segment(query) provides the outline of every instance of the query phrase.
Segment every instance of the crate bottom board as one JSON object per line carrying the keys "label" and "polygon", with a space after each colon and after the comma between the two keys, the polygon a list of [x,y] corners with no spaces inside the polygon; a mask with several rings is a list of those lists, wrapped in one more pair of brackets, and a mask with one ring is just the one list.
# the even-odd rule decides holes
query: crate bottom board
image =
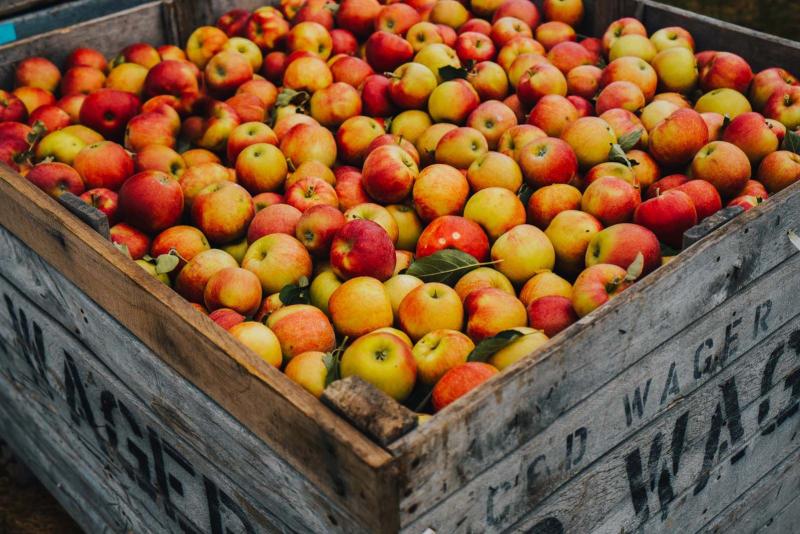
{"label": "crate bottom board", "polygon": [[336,506],[262,442],[190,383],[184,380],[17,239],[0,226],[0,246],[6,255],[0,262],[0,433],[87,531],[101,530],[147,532],[231,532],[364,531],[350,514]]}

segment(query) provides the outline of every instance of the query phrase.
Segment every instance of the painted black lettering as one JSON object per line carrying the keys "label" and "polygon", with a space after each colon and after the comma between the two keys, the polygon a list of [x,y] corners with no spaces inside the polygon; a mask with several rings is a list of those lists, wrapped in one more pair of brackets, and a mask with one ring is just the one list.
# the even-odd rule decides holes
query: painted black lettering
{"label": "painted black lettering", "polygon": [[[203,478],[208,504],[211,534],[227,534],[233,532],[246,532],[250,534],[254,534],[255,530],[239,505],[223,492],[210,480],[206,477]],[[223,506],[239,520],[240,524],[240,529],[229,528],[225,523],[223,515]]]}
{"label": "painted black lettering", "polygon": [[[702,466],[694,490],[695,495],[699,494],[707,485],[716,455],[723,456],[729,447],[733,448],[743,437],[744,431],[741,425],[741,413],[738,398],[738,392],[734,376],[721,385],[722,393],[722,401],[717,403],[712,417],[711,426],[707,438]],[[726,440],[720,444],[720,440],[723,424],[727,427],[730,439],[730,446]],[[732,462],[737,461],[743,457],[745,448],[733,455]]]}
{"label": "painted black lettering", "polygon": [[123,465],[129,475],[150,498],[155,502],[157,495],[156,488],[151,479],[150,464],[149,458],[144,448],[130,438],[135,437],[144,441],[144,435],[139,425],[130,410],[119,400],[118,405],[121,414],[131,432],[126,440],[126,446],[128,451],[133,456],[136,466],[124,460]]}
{"label": "painted black lettering", "polygon": [[549,476],[549,469],[546,463],[546,456],[543,454],[539,454],[528,466],[526,472],[527,487],[528,495],[531,496],[535,494],[538,489],[537,486],[539,479],[542,475]]}
{"label": "painted black lettering", "polygon": [[552,517],[548,517],[526,530],[524,534],[564,534],[565,530],[562,523],[556,518]]}
{"label": "painted black lettering", "polygon": [[734,354],[737,351],[739,338],[736,330],[740,325],[742,321],[742,318],[738,318],[726,326],[724,343],[722,352],[718,363],[720,368],[724,365],[728,358]]}
{"label": "painted black lettering", "polygon": [[[571,469],[571,467],[581,462],[586,450],[586,442],[588,434],[588,430],[584,427],[579,427],[574,433],[567,435],[566,446],[566,458],[565,465],[566,469]],[[577,452],[573,451],[577,448]]]}
{"label": "painted black lettering", "polygon": [[768,424],[764,425],[770,410],[770,403],[769,392],[773,386],[774,374],[780,358],[784,352],[785,345],[782,342],[773,349],[768,358],[763,371],[760,389],[760,396],[764,398],[759,405],[757,421],[762,430],[761,431],[762,435],[767,435],[774,431],[775,427],[775,422],[771,420]]}
{"label": "painted black lettering", "polygon": [[649,378],[645,384],[644,393],[642,394],[639,385],[635,388],[632,401],[631,401],[626,393],[623,400],[627,426],[632,426],[634,411],[640,419],[644,414],[647,400],[652,379]]}
{"label": "painted black lettering", "polygon": [[714,346],[714,339],[708,338],[696,348],[694,356],[694,373],[693,375],[695,380],[702,378],[703,373],[710,372],[711,368],[712,357],[710,355],[705,358],[702,369],[700,365],[700,357],[704,349],[712,349]]}
{"label": "painted black lettering", "polygon": [[753,339],[757,339],[760,333],[766,334],[769,330],[768,322],[767,321],[772,309],[772,300],[767,300],[756,307],[753,331]]}
{"label": "painted black lettering", "polygon": [[670,395],[678,395],[680,392],[680,388],[676,368],[676,363],[672,362],[669,369],[668,374],[662,393],[660,400],[660,405],[664,405]]}
{"label": "painted black lettering", "polygon": [[46,356],[41,327],[34,321],[31,326],[24,311],[20,308],[16,309],[10,297],[4,294],[4,299],[16,336],[19,352],[32,372],[31,377],[35,386],[53,399],[53,392],[46,373]]}

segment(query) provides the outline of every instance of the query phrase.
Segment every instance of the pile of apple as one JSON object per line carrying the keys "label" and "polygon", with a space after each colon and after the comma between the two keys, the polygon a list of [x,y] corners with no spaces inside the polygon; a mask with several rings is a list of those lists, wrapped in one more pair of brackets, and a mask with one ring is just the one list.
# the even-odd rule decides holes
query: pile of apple
{"label": "pile of apple", "polygon": [[133,43],[110,62],[95,49],[75,49],[61,69],[45,58],[32,57],[17,64],[15,90],[0,92],[0,159],[55,198],[68,190],[108,215],[112,240],[152,275],[163,281],[259,355],[317,397],[333,379],[356,375],[416,410],[438,410],[530,352],[664,263],[681,248],[683,232],[728,204],[749,208],[800,179],[800,82],[784,69],[771,68],[754,75],[745,59],[727,52],[695,52],[693,37],[681,27],[664,28],[649,36],[641,23],[630,17],[613,22],[601,38],[578,38],[575,29],[583,17],[582,0],[543,0],[543,14],[529,0],[419,0],[382,4],[375,0],[283,0],[279,8],[236,9],[192,33],[184,48]]}

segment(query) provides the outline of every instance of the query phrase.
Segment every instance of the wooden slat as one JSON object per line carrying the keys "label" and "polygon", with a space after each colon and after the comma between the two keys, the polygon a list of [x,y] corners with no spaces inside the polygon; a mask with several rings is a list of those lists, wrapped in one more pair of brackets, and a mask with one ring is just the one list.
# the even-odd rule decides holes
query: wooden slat
{"label": "wooden slat", "polygon": [[[415,526],[433,526],[436,531],[475,530],[486,524],[494,532],[510,526],[561,487],[574,485],[573,480],[583,471],[598,462],[613,449],[632,441],[658,417],[676,409],[673,401],[689,396],[702,387],[714,389],[719,382],[721,370],[747,357],[761,366],[760,352],[753,352],[800,311],[788,295],[800,294],[800,255],[796,255],[662,345],[572,408],[531,440],[478,477],[458,488],[457,492],[409,527],[412,532]],[[724,361],[706,370],[705,356],[725,354]],[[774,298],[777,286],[784,291],[784,298]],[[700,355],[695,367],[694,354]],[[707,348],[709,338],[713,347]]]}
{"label": "wooden slat", "polygon": [[390,455],[347,424],[279,372],[236,341],[206,317],[199,314],[182,298],[147,274],[134,263],[120,255],[113,246],[74,218],[53,200],[6,167],[0,170],[0,224],[17,236],[125,326],[176,371],[205,392],[336,502],[346,504],[369,529],[392,530],[398,520],[394,464]]}
{"label": "wooden slat", "polygon": [[[16,238],[0,226],[0,247],[5,253],[0,265],[0,342],[8,353],[0,359],[0,374],[12,375],[17,392],[14,402],[0,403],[0,409],[60,436],[79,456],[96,459],[102,466],[93,471],[110,473],[122,483],[115,485],[91,470],[74,467],[74,475],[90,482],[95,489],[124,502],[132,500],[163,527],[174,526],[179,514],[199,531],[211,531],[217,503],[205,492],[204,479],[235,501],[235,509],[243,511],[246,521],[256,526],[264,524],[289,530],[342,531],[359,530],[355,517],[329,499],[260,440],[194,386],[185,381],[123,327]],[[179,464],[172,474],[183,485],[183,497],[161,490],[155,471],[145,478],[146,486],[155,488],[156,499],[138,488],[138,480],[130,478],[123,461],[131,452],[123,445],[129,437],[151,466],[172,458],[164,449],[180,455],[191,472]],[[70,379],[80,379],[82,417],[72,422],[64,353],[70,354]],[[94,435],[86,422],[88,412],[104,429],[113,420],[117,446],[104,431]],[[132,435],[128,417],[141,429],[149,428],[158,440],[143,440]],[[37,388],[29,360],[33,365],[43,361],[44,379]],[[166,513],[164,502],[174,502],[178,511],[173,517]],[[37,329],[42,332],[42,344],[35,343]],[[125,515],[137,512],[129,505]],[[0,434],[11,440],[9,430]],[[118,509],[111,509],[118,517],[123,515]],[[103,408],[113,406],[109,416]],[[121,417],[122,405],[128,418]],[[44,410],[32,409],[41,404]]]}
{"label": "wooden slat", "polygon": [[91,46],[101,51],[110,59],[132,41],[132,35],[137,40],[155,45],[154,46],[176,41],[177,35],[174,25],[163,6],[163,2],[155,1],[116,13],[20,40],[0,46],[0,87],[7,88],[13,87],[15,63],[33,55],[43,55],[61,66],[72,50],[80,46]]}
{"label": "wooden slat", "polygon": [[27,10],[38,8],[56,2],[56,0],[5,0],[0,6],[0,17],[4,17]]}
{"label": "wooden slat", "polygon": [[782,262],[797,253],[785,235],[788,230],[800,228],[800,184],[796,184],[726,225],[723,231],[709,236],[599,310],[563,332],[533,356],[521,361],[447,408],[430,422],[392,445],[390,449],[403,458],[404,485],[401,512],[404,526],[435,504],[528,442],[582,400],[588,398],[601,386],[638,362],[641,358]]}

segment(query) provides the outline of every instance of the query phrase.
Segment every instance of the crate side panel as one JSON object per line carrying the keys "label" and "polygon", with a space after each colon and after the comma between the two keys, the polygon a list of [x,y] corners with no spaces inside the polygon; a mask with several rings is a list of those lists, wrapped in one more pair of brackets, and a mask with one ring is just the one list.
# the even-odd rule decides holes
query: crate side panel
{"label": "crate side panel", "polygon": [[[51,448],[67,441],[78,456],[96,459],[98,463],[73,469],[74,475],[97,484],[106,481],[103,491],[113,493],[119,501],[130,503],[122,517],[143,517],[150,527],[169,525],[178,529],[180,520],[200,531],[214,532],[220,516],[240,513],[242,523],[258,530],[297,530],[336,531],[344,525],[357,525],[355,518],[331,502],[306,479],[192,385],[179,377],[135,338],[13,237],[0,229],[0,243],[18,269],[12,272],[3,268],[2,275],[13,279],[13,283],[0,276],[0,338],[6,351],[2,364],[16,398],[3,406],[15,407],[18,420],[36,420],[38,431]],[[40,407],[31,419],[24,411]],[[170,481],[178,480],[181,490]],[[27,297],[35,293],[37,302]]]}
{"label": "crate side panel", "polygon": [[775,196],[767,203],[739,217],[719,231],[694,245],[673,262],[656,272],[598,311],[586,317],[562,333],[550,344],[450,406],[430,422],[391,447],[403,455],[405,482],[401,507],[404,526],[533,438],[573,407],[656,348],[797,252],[786,237],[787,230],[800,228],[800,183]]}
{"label": "crate side panel", "polygon": [[[800,255],[789,260],[649,354],[638,363],[605,384],[592,395],[569,410],[529,442],[462,487],[452,496],[414,523],[448,531],[456,529],[456,525],[463,529],[501,531],[514,523],[547,497],[617,446],[629,440],[659,416],[672,409],[673,402],[716,380],[724,366],[730,366],[759,345],[798,313],[796,303],[786,296],[800,293]],[[783,293],[776,294],[777,286]]]}

